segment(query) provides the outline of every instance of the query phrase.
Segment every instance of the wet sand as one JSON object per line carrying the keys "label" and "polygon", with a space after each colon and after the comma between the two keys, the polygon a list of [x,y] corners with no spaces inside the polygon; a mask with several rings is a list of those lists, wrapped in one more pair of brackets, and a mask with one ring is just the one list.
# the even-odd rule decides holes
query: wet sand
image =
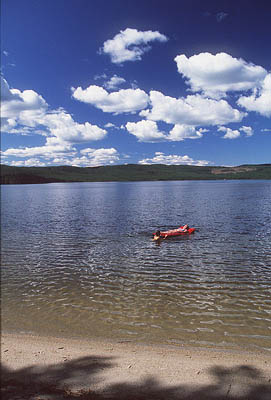
{"label": "wet sand", "polygon": [[267,400],[271,399],[271,353],[262,351],[250,352],[231,350],[219,350],[182,347],[144,345],[125,342],[118,342],[45,337],[3,333],[1,342],[2,378],[2,399],[7,400],[87,399],[112,399],[116,400],[159,399],[197,400],[208,399],[240,399]]}

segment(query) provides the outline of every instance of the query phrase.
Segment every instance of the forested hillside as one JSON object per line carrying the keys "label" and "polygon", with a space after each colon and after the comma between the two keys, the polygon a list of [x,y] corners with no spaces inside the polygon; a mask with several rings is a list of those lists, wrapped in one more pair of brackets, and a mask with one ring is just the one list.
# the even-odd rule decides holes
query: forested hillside
{"label": "forested hillside", "polygon": [[5,165],[1,165],[1,184],[25,184],[63,182],[76,182],[121,181],[140,181],[163,180],[207,180],[230,179],[271,179],[271,164],[251,165],[245,165],[234,167],[189,166],[177,165],[141,165],[129,164],[127,165],[105,166],[84,168],[69,166],[39,167],[14,167]]}

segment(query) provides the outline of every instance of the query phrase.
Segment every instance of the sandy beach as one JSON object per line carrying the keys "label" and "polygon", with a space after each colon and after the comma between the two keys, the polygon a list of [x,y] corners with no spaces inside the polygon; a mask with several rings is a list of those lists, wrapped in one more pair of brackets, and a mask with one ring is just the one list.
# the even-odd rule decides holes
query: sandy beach
{"label": "sandy beach", "polygon": [[267,400],[271,399],[271,354],[267,352],[247,352],[232,350],[220,350],[177,347],[144,345],[127,342],[117,342],[44,337],[37,337],[28,335],[3,333],[1,347],[2,371],[2,399],[16,400],[79,399],[176,399],[180,400],[187,399],[193,400],[208,399],[240,399]]}

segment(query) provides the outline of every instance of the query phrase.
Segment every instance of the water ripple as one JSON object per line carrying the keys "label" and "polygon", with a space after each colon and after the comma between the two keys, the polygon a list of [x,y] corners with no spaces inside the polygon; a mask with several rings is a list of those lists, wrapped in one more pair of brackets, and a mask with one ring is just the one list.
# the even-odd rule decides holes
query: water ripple
{"label": "water ripple", "polygon": [[[4,328],[10,330],[21,330],[46,334],[118,338],[149,342],[161,342],[173,344],[187,343],[197,345],[230,347],[235,346],[271,349],[271,268],[270,195],[270,182],[257,184],[253,182],[245,184],[215,182],[199,183],[170,183],[102,184],[26,186],[19,191],[11,187],[5,191],[2,251],[2,319]],[[162,230],[175,225],[177,219],[187,221],[187,215],[193,216],[193,220],[200,228],[195,235],[166,241],[159,246],[151,241],[151,234],[156,228],[157,220]],[[159,200],[154,210],[151,201],[154,188]],[[188,190],[194,192],[189,204],[181,200],[186,198]],[[176,212],[176,202],[181,202],[182,210]],[[170,203],[165,193],[171,193]]]}

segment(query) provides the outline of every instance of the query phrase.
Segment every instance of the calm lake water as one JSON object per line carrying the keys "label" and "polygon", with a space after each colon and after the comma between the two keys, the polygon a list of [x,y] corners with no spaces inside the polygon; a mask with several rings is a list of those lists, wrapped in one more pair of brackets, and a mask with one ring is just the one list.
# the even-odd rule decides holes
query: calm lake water
{"label": "calm lake water", "polygon": [[[271,181],[175,181],[165,182],[86,183],[2,186],[2,330],[58,336],[100,338],[152,343],[230,348],[239,347],[250,349],[258,348],[271,350]],[[185,223],[198,229],[194,235],[167,240],[158,245],[151,240],[152,234],[157,228],[164,229],[176,227]]]}

